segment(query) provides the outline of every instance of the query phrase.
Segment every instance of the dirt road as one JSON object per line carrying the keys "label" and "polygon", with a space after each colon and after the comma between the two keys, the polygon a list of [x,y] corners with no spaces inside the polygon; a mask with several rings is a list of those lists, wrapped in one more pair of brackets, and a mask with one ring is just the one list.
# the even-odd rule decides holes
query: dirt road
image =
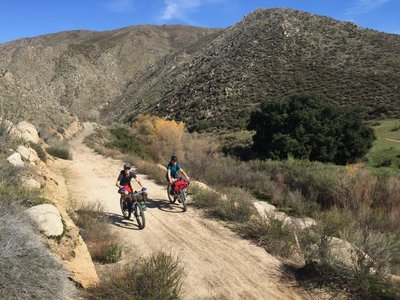
{"label": "dirt road", "polygon": [[140,174],[140,179],[149,190],[149,196],[152,200],[146,212],[146,228],[139,231],[134,221],[122,219],[119,204],[119,198],[115,184],[116,179],[123,162],[98,155],[82,143],[84,137],[93,131],[92,125],[86,125],[85,132],[77,137],[72,142],[73,160],[66,169],[66,176],[71,196],[79,202],[98,201],[102,203],[106,210],[112,217],[112,225],[124,238],[127,244],[133,246],[141,253],[146,255],[159,250],[163,250],[178,256],[183,263],[187,274],[182,291],[183,299],[307,299],[306,294],[300,295],[298,290],[292,287],[290,283],[281,281],[280,262],[262,249],[239,237],[218,222],[203,218],[200,211],[190,207],[185,214],[178,205],[169,205],[164,187],[157,185]]}

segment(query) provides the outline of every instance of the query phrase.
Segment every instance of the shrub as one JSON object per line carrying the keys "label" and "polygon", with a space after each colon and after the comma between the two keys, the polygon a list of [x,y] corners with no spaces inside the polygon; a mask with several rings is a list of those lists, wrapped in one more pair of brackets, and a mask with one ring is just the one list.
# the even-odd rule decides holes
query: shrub
{"label": "shrub", "polygon": [[179,264],[179,260],[163,252],[159,252],[145,260],[141,265],[136,280],[136,294],[139,299],[179,299],[179,293],[183,282],[184,274],[183,268]]}
{"label": "shrub", "polygon": [[72,296],[72,287],[68,279],[68,274],[50,252],[45,245],[41,243],[41,238],[34,232],[30,220],[22,212],[24,209],[16,205],[6,205],[0,200],[0,299],[65,299]]}
{"label": "shrub", "polygon": [[57,142],[53,142],[52,144],[47,150],[48,153],[53,156],[56,157],[63,159],[72,159],[71,153],[70,152],[70,148],[69,144],[65,141],[61,141]]}
{"label": "shrub", "polygon": [[201,208],[213,209],[217,206],[219,201],[220,201],[221,195],[215,191],[210,189],[211,190],[202,189],[198,188],[190,187],[190,192],[193,193],[192,198],[193,204],[198,207]]}
{"label": "shrub", "polygon": [[[254,199],[252,195],[246,192],[239,188],[232,188],[225,190],[225,196],[221,197],[219,201],[217,202],[217,206],[213,209],[212,213],[217,216],[225,220],[233,221],[238,222],[244,222],[248,221],[250,217],[255,211],[253,204]],[[224,192],[224,190],[221,191]]]}
{"label": "shrub", "polygon": [[47,155],[45,151],[39,144],[31,142],[30,145],[31,148],[35,150],[39,158],[44,162],[48,161],[47,160]]}
{"label": "shrub", "polygon": [[136,137],[145,144],[153,159],[157,162],[164,162],[168,161],[171,155],[175,154],[179,157],[183,157],[183,138],[185,130],[185,125],[181,122],[176,122],[173,120],[167,120],[159,117],[147,115],[140,115],[132,125]]}
{"label": "shrub", "polygon": [[296,251],[295,248],[296,242],[294,233],[279,220],[272,218],[268,219],[264,217],[258,216],[252,218],[249,222],[242,224],[238,229],[239,233],[245,238],[255,240],[258,245],[266,249],[271,254],[286,258],[291,256]]}
{"label": "shrub", "polygon": [[185,276],[183,267],[180,264],[178,259],[166,253],[159,252],[143,260],[139,258],[135,261],[127,264],[114,270],[98,287],[89,290],[89,298],[100,299],[167,299],[167,300],[180,299],[180,291]]}
{"label": "shrub", "polygon": [[[345,290],[350,293],[352,297],[358,298],[377,299],[396,299],[399,295],[390,282],[385,279],[385,274],[393,268],[393,264],[398,264],[399,254],[399,237],[394,235],[386,235],[372,230],[364,223],[360,222],[359,217],[349,214],[344,218],[339,215],[340,211],[336,211],[335,215],[336,221],[333,227],[331,222],[333,218],[326,219],[320,221],[319,225],[305,232],[301,236],[300,241],[305,257],[305,266],[299,270],[301,279],[312,285],[329,287],[334,290],[341,289]],[[335,235],[348,241],[356,247],[357,251],[351,251],[355,256],[351,261],[352,265],[346,264],[336,256],[332,256],[331,250],[329,244],[330,237]],[[339,224],[344,219],[346,224]]]}
{"label": "shrub", "polygon": [[10,185],[15,185],[19,183],[18,173],[19,174],[21,170],[21,168],[15,167],[5,160],[0,160],[0,182],[4,182],[9,184]]}
{"label": "shrub", "polygon": [[327,101],[316,95],[298,94],[282,100],[265,102],[260,111],[252,113],[248,126],[248,130],[255,130],[253,149],[263,158],[286,159],[290,156],[300,159],[308,159],[313,161],[332,162],[343,164],[354,161],[364,156],[372,146],[375,136],[373,130],[365,125],[357,112],[349,112],[332,103]]}
{"label": "shrub", "polygon": [[126,153],[134,153],[143,158],[147,158],[148,154],[143,145],[141,141],[136,138],[132,133],[129,128],[120,126],[118,127],[109,129],[109,133],[111,134],[111,141],[107,142],[105,147],[113,148],[117,149]]}
{"label": "shrub", "polygon": [[103,207],[98,203],[89,203],[81,206],[77,213],[78,218],[74,220],[81,229],[81,235],[86,242],[91,255],[94,260],[103,263],[114,263],[120,260],[122,253],[122,247],[118,236],[110,230],[109,224],[107,222],[107,217],[105,216]]}
{"label": "shrub", "polygon": [[32,206],[50,202],[47,199],[43,198],[39,190],[24,187],[17,185],[13,185],[7,184],[3,182],[0,182],[0,202],[11,204],[13,203],[25,206]]}

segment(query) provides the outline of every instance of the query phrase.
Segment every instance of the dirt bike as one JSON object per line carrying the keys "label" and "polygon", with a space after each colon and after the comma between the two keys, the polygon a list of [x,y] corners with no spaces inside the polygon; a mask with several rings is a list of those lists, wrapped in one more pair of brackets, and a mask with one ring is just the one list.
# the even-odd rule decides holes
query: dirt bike
{"label": "dirt bike", "polygon": [[179,203],[182,203],[183,207],[183,211],[186,212],[187,210],[187,204],[186,200],[187,196],[187,189],[189,185],[189,182],[181,178],[174,182],[173,181],[172,187],[168,182],[167,189],[167,193],[169,201],[173,204],[178,200]]}
{"label": "dirt bike", "polygon": [[120,200],[120,205],[123,216],[125,219],[129,219],[133,213],[138,224],[139,229],[143,229],[145,226],[145,219],[144,210],[146,210],[142,206],[144,202],[147,198],[147,189],[143,188],[141,191],[137,191],[133,192],[128,195],[121,195]]}

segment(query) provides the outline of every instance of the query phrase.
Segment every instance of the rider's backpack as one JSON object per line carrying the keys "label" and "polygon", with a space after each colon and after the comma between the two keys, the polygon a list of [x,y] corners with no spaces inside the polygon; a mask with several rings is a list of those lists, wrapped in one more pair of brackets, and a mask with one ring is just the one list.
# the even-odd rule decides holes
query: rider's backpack
{"label": "rider's backpack", "polygon": [[180,191],[188,186],[188,183],[184,180],[178,180],[173,183],[173,190],[176,192],[180,192]]}

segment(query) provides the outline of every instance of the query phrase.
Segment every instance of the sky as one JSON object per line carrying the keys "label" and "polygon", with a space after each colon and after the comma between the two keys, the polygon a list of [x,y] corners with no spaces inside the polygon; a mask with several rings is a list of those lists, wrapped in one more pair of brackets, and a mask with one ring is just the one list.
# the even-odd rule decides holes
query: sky
{"label": "sky", "polygon": [[69,30],[94,30],[99,31],[116,29],[133,25],[148,24],[180,24],[207,27],[226,28],[240,21],[244,16],[258,8],[273,8],[282,7],[295,9],[330,17],[339,20],[353,22],[362,27],[390,33],[400,34],[400,0],[34,0],[3,0],[0,6],[0,43],[11,41],[16,39]]}

